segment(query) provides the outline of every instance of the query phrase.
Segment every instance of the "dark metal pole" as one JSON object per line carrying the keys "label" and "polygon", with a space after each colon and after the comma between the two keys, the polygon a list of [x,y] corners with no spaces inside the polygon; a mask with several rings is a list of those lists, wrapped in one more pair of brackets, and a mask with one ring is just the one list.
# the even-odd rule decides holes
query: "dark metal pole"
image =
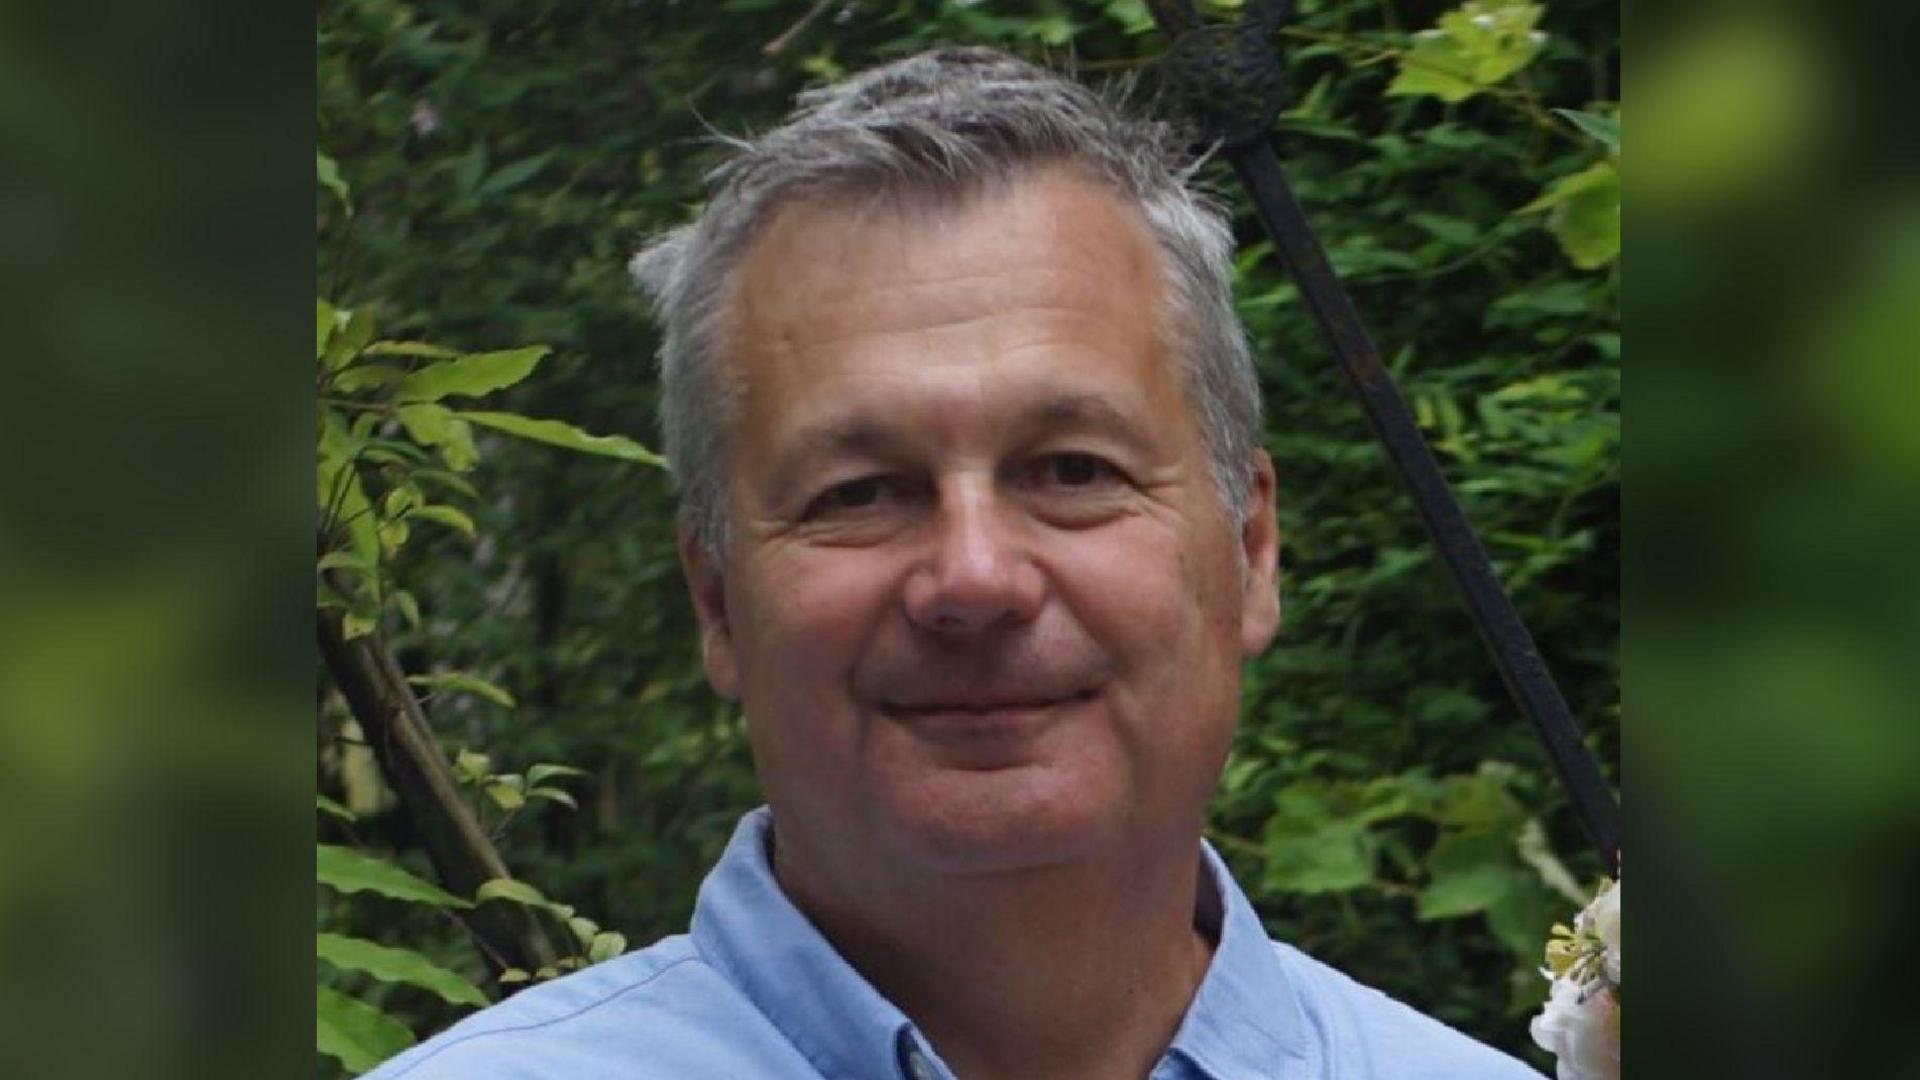
{"label": "dark metal pole", "polygon": [[1596,761],[1581,741],[1580,730],[1530,634],[1504,590],[1486,552],[1452,492],[1283,175],[1268,132],[1278,105],[1280,69],[1269,39],[1285,16],[1286,5],[1268,0],[1248,0],[1238,32],[1227,34],[1202,25],[1187,0],[1148,0],[1163,31],[1175,42],[1175,72],[1186,80],[1189,99],[1223,139],[1223,147],[1307,305],[1332,348],[1341,371],[1400,476],[1453,577],[1513,699],[1531,721],[1568,792],[1577,816],[1612,874],[1618,876],[1619,834],[1618,809]]}

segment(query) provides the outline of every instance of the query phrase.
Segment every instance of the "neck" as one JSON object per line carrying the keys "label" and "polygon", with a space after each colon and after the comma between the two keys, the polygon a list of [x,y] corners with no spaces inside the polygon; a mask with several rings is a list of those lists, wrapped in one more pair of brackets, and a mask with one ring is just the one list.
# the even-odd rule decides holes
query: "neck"
{"label": "neck", "polygon": [[854,967],[916,1023],[961,1080],[1016,1076],[1037,1080],[1145,1077],[1169,1044],[1207,968],[1212,948],[1193,927],[1199,858],[1197,836],[1158,852],[1134,852],[1063,866],[978,875],[877,875],[871,858],[863,866],[827,867],[776,846],[775,873],[785,891]]}

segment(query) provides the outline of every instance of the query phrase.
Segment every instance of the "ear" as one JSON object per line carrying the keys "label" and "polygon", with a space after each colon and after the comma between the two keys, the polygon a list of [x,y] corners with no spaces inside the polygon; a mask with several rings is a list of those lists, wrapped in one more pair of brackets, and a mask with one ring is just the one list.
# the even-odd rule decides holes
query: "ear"
{"label": "ear", "polygon": [[1253,466],[1253,487],[1249,494],[1250,506],[1239,538],[1246,569],[1243,582],[1242,629],[1243,656],[1251,658],[1266,650],[1279,626],[1281,615],[1277,581],[1277,558],[1279,543],[1275,502],[1276,479],[1271,459],[1265,451],[1257,451]]}
{"label": "ear", "polygon": [[730,700],[738,699],[738,669],[728,616],[722,569],[705,549],[695,541],[689,528],[679,529],[678,547],[682,569],[688,585],[701,632],[701,647],[703,667],[710,684],[717,694]]}

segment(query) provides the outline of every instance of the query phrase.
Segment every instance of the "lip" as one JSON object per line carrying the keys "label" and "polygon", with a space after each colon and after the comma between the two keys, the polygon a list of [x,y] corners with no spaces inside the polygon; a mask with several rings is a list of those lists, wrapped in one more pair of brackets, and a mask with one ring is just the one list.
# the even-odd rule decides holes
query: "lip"
{"label": "lip", "polygon": [[886,715],[926,736],[941,740],[986,741],[1028,737],[1047,727],[1069,708],[1092,700],[1096,693],[1090,690],[1055,699],[964,702],[933,702],[911,705],[888,705],[883,709]]}

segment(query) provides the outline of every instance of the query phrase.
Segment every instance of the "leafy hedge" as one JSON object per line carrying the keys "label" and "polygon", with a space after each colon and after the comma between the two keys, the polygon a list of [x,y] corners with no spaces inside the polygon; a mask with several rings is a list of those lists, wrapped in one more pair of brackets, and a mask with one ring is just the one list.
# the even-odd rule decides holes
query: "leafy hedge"
{"label": "leafy hedge", "polygon": [[[365,516],[323,535],[332,612],[410,671],[459,789],[524,891],[490,901],[523,906],[579,964],[684,928],[698,881],[756,792],[735,711],[705,691],[674,553],[666,480],[637,445],[652,443],[654,330],[622,267],[646,235],[685,218],[716,155],[706,133],[765,128],[806,84],[939,42],[991,43],[1101,79],[1138,73],[1146,90],[1164,45],[1139,0],[720,0],[712,5],[332,0],[319,15],[319,277],[340,369],[388,367],[337,386],[321,342],[323,464],[364,476]],[[1302,2],[1282,36],[1291,98],[1277,131],[1288,174],[1611,776],[1618,754],[1618,15],[1610,2]],[[1247,669],[1244,717],[1209,828],[1276,934],[1494,1044],[1531,1056],[1523,1021],[1545,990],[1535,970],[1547,931],[1599,871],[1394,478],[1248,211],[1240,212],[1237,299],[1257,346],[1279,481],[1285,623],[1274,648]],[[534,972],[486,955],[443,901],[416,903],[334,881],[319,892],[323,1069],[354,1069],[453,1020],[477,1000],[450,981],[497,998]],[[329,689],[321,705],[323,839],[429,878],[422,824],[399,810],[343,697]],[[492,396],[483,404],[445,403],[457,385]],[[366,446],[385,441],[393,461],[368,460]],[[1206,179],[1232,194],[1222,165]]]}

